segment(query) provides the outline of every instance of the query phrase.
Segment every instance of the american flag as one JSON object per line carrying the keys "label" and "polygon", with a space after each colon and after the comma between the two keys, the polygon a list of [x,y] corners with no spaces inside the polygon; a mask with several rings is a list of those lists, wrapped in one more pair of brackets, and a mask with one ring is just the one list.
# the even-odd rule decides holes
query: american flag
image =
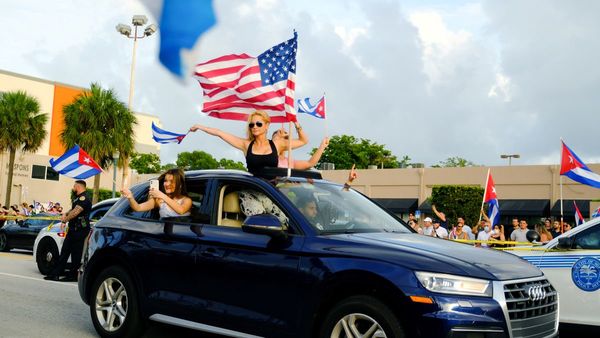
{"label": "american flag", "polygon": [[296,115],[294,105],[297,41],[297,33],[294,31],[294,37],[269,49],[257,57],[253,57],[246,54],[238,54],[227,55],[196,65],[195,77],[203,88],[204,98],[202,111],[213,117],[225,119],[246,121],[249,115],[256,110],[264,110],[270,117],[272,123],[296,121]]}

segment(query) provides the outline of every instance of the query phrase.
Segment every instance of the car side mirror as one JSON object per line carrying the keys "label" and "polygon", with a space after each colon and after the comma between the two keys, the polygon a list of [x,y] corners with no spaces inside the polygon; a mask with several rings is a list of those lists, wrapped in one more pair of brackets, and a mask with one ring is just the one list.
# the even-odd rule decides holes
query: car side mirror
{"label": "car side mirror", "polygon": [[285,237],[285,232],[283,227],[279,219],[275,216],[271,214],[260,214],[258,215],[248,216],[244,221],[242,225],[242,231],[249,233],[267,235],[271,237]]}
{"label": "car side mirror", "polygon": [[559,249],[563,249],[567,250],[572,248],[574,243],[574,239],[571,237],[565,237],[563,238],[559,238],[557,248]]}

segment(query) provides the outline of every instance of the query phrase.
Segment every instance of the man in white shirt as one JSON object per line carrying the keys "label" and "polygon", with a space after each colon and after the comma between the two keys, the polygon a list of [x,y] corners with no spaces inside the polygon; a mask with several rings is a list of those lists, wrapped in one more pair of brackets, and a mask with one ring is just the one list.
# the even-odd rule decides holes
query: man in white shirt
{"label": "man in white shirt", "polygon": [[429,216],[424,219],[423,234],[429,236],[433,236],[434,230],[432,224],[432,220]]}
{"label": "man in white shirt", "polygon": [[447,239],[449,234],[447,230],[443,227],[440,226],[440,221],[436,219],[436,220],[433,221],[433,227],[434,231],[432,235],[433,236],[435,237]]}
{"label": "man in white shirt", "polygon": [[[478,237],[477,235],[477,240],[483,241],[487,241],[490,239],[491,233],[491,228],[490,223],[489,221],[485,221],[485,225],[484,226],[483,231],[479,232]],[[477,243],[476,246],[487,247],[489,247],[489,243]]]}

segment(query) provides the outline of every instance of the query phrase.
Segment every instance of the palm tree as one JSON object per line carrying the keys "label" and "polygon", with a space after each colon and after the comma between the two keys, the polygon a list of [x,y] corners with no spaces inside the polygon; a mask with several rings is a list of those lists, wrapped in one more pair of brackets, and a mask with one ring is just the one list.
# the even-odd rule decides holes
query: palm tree
{"label": "palm tree", "polygon": [[[123,163],[122,159],[131,155],[134,149],[134,142],[133,127],[137,123],[135,117],[122,102],[117,99],[116,95],[112,89],[102,89],[99,84],[92,83],[90,91],[83,92],[70,104],[64,106],[63,110],[64,114],[65,128],[61,134],[61,140],[68,149],[77,144],[82,148],[104,169],[108,169],[113,164],[113,154],[117,151],[121,154],[120,167]],[[94,190],[92,202],[97,203],[100,181],[100,175],[96,175],[94,179]]]}
{"label": "palm tree", "polygon": [[40,113],[40,105],[36,98],[28,95],[23,91],[17,91],[0,94],[0,152],[9,151],[9,163],[8,176],[6,190],[5,205],[10,205],[10,201],[14,163],[17,149],[24,152],[35,152],[41,145],[45,138],[47,133],[45,127],[48,117],[46,113]]}

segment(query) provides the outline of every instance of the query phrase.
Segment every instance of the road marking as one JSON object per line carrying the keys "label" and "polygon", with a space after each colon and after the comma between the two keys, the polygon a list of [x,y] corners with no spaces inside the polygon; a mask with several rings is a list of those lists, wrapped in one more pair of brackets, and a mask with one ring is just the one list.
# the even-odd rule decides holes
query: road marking
{"label": "road marking", "polygon": [[68,286],[77,287],[77,284],[76,284],[72,282],[67,282],[53,281],[45,280],[41,278],[37,278],[26,276],[19,275],[1,272],[0,271],[0,275],[17,278],[28,279],[28,280],[39,281],[46,283],[51,283]]}
{"label": "road marking", "polygon": [[25,260],[32,261],[33,259],[33,257],[29,255],[19,254],[10,253],[6,253],[0,252],[0,257],[6,257],[12,259],[21,260]]}

